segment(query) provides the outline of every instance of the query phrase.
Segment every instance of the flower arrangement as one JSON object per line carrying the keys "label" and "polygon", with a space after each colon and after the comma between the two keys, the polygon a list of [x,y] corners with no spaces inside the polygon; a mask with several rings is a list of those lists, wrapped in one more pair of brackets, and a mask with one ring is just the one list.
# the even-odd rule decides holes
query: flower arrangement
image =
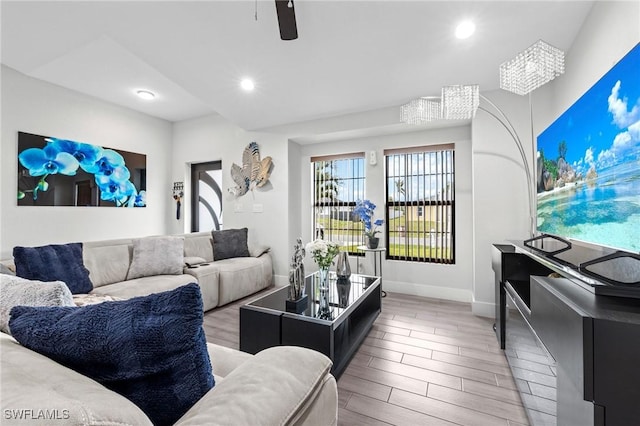
{"label": "flower arrangement", "polygon": [[307,253],[311,253],[313,259],[321,269],[328,269],[332,265],[334,257],[339,253],[339,245],[334,242],[329,242],[321,239],[317,239],[308,243],[305,248]]}
{"label": "flower arrangement", "polygon": [[354,216],[358,217],[362,221],[364,225],[364,234],[369,238],[375,238],[376,234],[380,232],[377,228],[383,224],[385,220],[379,219],[376,220],[372,223],[374,212],[376,205],[369,200],[356,200],[356,206],[353,212]]}

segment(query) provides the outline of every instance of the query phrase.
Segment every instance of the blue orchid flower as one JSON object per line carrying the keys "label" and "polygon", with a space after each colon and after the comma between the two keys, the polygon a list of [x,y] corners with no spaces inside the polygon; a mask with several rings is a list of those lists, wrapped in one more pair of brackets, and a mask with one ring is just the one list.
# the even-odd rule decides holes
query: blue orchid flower
{"label": "blue orchid flower", "polygon": [[115,151],[110,149],[103,149],[101,157],[97,159],[93,165],[88,166],[84,169],[86,172],[98,175],[110,176],[116,168],[120,167],[124,167],[125,161],[122,155]]}
{"label": "blue orchid flower", "polygon": [[125,166],[118,166],[111,170],[110,174],[96,173],[95,176],[107,176],[111,179],[115,181],[124,181],[129,180],[130,176],[130,170]]}
{"label": "blue orchid flower", "polygon": [[95,180],[101,192],[100,196],[102,200],[116,202],[117,205],[121,206],[136,192],[136,188],[131,181],[114,179],[113,176],[96,175]]}
{"label": "blue orchid flower", "polygon": [[103,148],[99,146],[89,144],[54,138],[47,138],[46,140],[56,149],[60,152],[65,152],[74,156],[78,161],[81,168],[85,171],[95,165],[98,160],[103,157]]}
{"label": "blue orchid flower", "polygon": [[146,192],[147,191],[143,190],[138,193],[134,192],[129,198],[127,202],[127,207],[145,207],[146,205]]}
{"label": "blue orchid flower", "polygon": [[74,176],[79,166],[78,160],[71,154],[67,152],[60,152],[54,145],[48,144],[42,149],[38,148],[30,148],[23,151],[18,155],[18,159],[23,166],[28,169],[31,176],[40,176],[54,174],[61,174],[69,176]]}
{"label": "blue orchid flower", "polygon": [[369,200],[356,200],[356,206],[353,211],[353,215],[358,218],[363,222],[365,235],[370,238],[374,238],[378,232],[377,227],[382,225],[385,221],[381,219],[376,220],[372,225],[372,220],[376,206],[376,205]]}
{"label": "blue orchid flower", "polygon": [[143,190],[136,195],[134,205],[137,207],[145,207],[146,205],[146,192],[147,191]]}

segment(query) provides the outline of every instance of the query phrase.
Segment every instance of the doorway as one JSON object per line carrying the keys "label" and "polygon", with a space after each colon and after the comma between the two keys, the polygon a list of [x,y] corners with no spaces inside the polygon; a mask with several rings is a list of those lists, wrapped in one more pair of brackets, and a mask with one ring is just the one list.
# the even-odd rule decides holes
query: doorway
{"label": "doorway", "polygon": [[196,164],[191,165],[192,209],[191,232],[203,231],[221,230],[223,226],[222,193],[221,189],[222,183],[222,161],[209,162]]}

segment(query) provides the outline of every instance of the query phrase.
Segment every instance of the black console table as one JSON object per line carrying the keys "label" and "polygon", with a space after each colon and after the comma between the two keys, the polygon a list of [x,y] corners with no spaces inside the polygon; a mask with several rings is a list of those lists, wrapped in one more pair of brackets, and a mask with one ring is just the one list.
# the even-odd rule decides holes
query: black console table
{"label": "black console table", "polygon": [[316,350],[328,356],[333,362],[331,373],[338,379],[368,333],[381,310],[381,282],[379,277],[352,274],[348,280],[338,280],[334,272],[330,272],[328,291],[323,294],[320,289],[319,273],[315,272],[305,278],[306,293],[308,297],[308,305],[305,311],[299,314],[285,310],[289,291],[289,287],[281,287],[266,295],[246,305],[240,306],[240,350],[254,354],[266,348],[281,345],[291,345],[300,346]]}
{"label": "black console table", "polygon": [[[640,415],[640,301],[635,294],[631,297],[620,297],[638,291],[635,286],[625,286],[620,289],[581,274],[572,261],[584,253],[583,249],[547,256],[518,242],[494,246],[492,259],[496,288],[496,334],[507,357],[532,424],[625,426],[639,423]],[[637,264],[630,263],[621,267],[627,274],[640,274]]]}

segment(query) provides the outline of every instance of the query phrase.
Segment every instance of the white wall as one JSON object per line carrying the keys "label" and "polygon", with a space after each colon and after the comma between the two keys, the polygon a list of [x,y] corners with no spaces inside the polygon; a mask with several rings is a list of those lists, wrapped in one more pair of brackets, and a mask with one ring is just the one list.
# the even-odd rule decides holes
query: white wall
{"label": "white wall", "polygon": [[[170,174],[166,171],[170,168],[169,156],[171,144],[171,123],[94,99],[88,96],[28,77],[2,65],[1,71],[2,89],[2,107],[1,186],[0,258],[9,258],[15,245],[36,245],[151,235],[165,233],[170,212],[169,197]],[[147,155],[147,208],[48,207],[18,207],[16,198],[17,184],[17,131],[68,139],[140,153]]]}
{"label": "white wall", "polygon": [[[490,250],[493,243],[500,243],[510,239],[523,239],[529,236],[526,205],[527,191],[522,162],[513,141],[499,124],[480,110],[472,125],[473,152],[474,228],[474,279],[473,312],[492,317],[494,310],[494,276],[491,266]],[[532,93],[533,119],[533,132],[536,136],[569,107],[634,46],[640,41],[640,2],[596,2],[572,46],[566,54],[564,75]],[[522,97],[502,91],[484,93],[503,109],[516,128],[523,142],[531,165],[532,140],[529,118],[528,97]]]}
{"label": "white wall", "polygon": [[301,168],[301,146],[293,141],[288,141],[288,152],[289,160],[288,164],[289,178],[288,203],[289,224],[288,231],[288,245],[289,249],[287,262],[293,254],[292,251],[298,237],[302,237],[301,230],[303,229],[302,224],[302,208],[303,190],[301,176],[305,168]]}
{"label": "white wall", "polygon": [[[471,301],[472,265],[472,247],[471,146],[469,125],[446,129],[437,129],[419,132],[347,140],[302,146],[300,167],[301,195],[301,229],[304,242],[312,239],[311,207],[312,201],[310,159],[312,156],[344,153],[377,151],[378,165],[372,166],[366,162],[366,198],[378,205],[377,217],[384,217],[384,149],[455,142],[455,166],[456,180],[455,191],[456,209],[455,228],[456,232],[455,265],[430,264],[392,260],[383,260],[384,289],[388,290],[429,297],[436,297],[462,301]],[[367,273],[373,273],[370,263],[373,259],[366,259],[363,266],[367,268]],[[307,266],[309,270],[318,269],[308,258]],[[356,271],[355,258],[351,257],[352,271]]]}
{"label": "white wall", "polygon": [[[179,222],[175,218],[175,210],[170,221],[169,229],[171,233],[190,232],[190,223],[184,219],[190,217],[190,188],[187,184],[190,180],[189,164],[222,160],[223,220],[225,229],[248,227],[250,243],[270,245],[274,263],[274,271],[276,284],[285,284],[288,279],[288,253],[289,183],[287,139],[277,134],[247,132],[218,115],[209,115],[201,118],[174,123],[171,173],[172,181],[185,181],[184,213]],[[237,198],[230,194],[227,190],[235,185],[229,174],[232,162],[242,166],[242,154],[246,146],[253,141],[257,142],[260,149],[261,157],[271,156],[274,167],[268,184]],[[253,213],[253,205],[262,205],[263,213]]]}
{"label": "white wall", "polygon": [[[526,239],[529,235],[529,208],[527,182],[522,159],[514,141],[498,121],[486,112],[479,110],[472,124],[473,155],[473,271],[473,312],[478,315],[494,316],[494,276],[491,267],[491,244],[503,242],[510,239]],[[531,164],[531,142],[529,118],[528,98],[501,91],[483,93],[505,113],[515,128],[524,146],[527,160]],[[496,112],[483,101],[480,105]]]}
{"label": "white wall", "polygon": [[557,116],[567,109],[607,72],[627,53],[640,41],[640,1],[603,1],[595,2],[593,7],[571,48],[567,53],[565,61],[566,72],[563,76],[553,82],[553,113],[548,122],[544,123],[543,129],[553,122]]}

